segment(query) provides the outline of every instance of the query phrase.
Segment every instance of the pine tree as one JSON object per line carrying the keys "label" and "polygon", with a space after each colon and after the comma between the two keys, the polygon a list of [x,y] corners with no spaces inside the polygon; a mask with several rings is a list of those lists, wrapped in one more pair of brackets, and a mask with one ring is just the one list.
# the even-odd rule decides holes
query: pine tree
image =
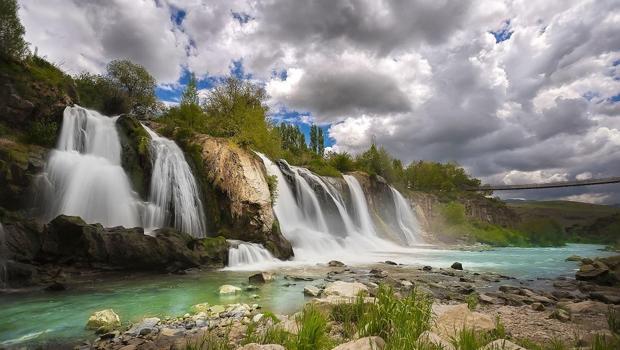
{"label": "pine tree", "polygon": [[318,137],[317,135],[318,141],[318,152],[317,152],[320,157],[323,157],[324,153],[324,137],[322,128],[318,127],[317,126],[318,132]]}
{"label": "pine tree", "polygon": [[199,105],[199,99],[197,87],[197,81],[194,73],[191,73],[188,83],[185,90],[182,95],[181,101],[181,105]]}
{"label": "pine tree", "polygon": [[310,129],[310,150],[315,153],[317,152],[318,146],[317,137],[318,135],[316,126],[313,124]]}

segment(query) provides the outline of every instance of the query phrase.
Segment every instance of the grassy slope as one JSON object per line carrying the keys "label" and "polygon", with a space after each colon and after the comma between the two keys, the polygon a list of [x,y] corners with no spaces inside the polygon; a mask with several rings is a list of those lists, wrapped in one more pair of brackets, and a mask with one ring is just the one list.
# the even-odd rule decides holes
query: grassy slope
{"label": "grassy slope", "polygon": [[576,225],[588,225],[593,223],[596,219],[612,215],[620,212],[620,208],[616,207],[579,202],[565,201],[523,201],[519,202],[511,202],[507,203],[509,207],[516,211],[521,217],[526,218],[546,217],[553,219],[566,228]]}

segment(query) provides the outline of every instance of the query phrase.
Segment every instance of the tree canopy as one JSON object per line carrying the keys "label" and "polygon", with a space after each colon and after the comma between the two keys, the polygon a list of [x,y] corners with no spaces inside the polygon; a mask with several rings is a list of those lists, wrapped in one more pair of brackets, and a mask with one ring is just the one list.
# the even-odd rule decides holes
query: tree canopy
{"label": "tree canopy", "polygon": [[25,34],[25,30],[19,19],[18,14],[19,5],[18,5],[16,0],[0,0],[0,54],[4,59],[23,60],[28,54],[28,44],[24,41],[23,36]]}

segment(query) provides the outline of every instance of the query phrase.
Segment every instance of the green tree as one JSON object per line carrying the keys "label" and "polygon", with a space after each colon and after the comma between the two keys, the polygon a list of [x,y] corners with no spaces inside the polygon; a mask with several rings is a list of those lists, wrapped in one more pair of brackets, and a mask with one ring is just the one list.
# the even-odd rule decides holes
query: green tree
{"label": "green tree", "polygon": [[189,104],[199,106],[199,99],[197,85],[197,81],[194,73],[191,73],[187,86],[182,95],[181,101],[181,105]]}
{"label": "green tree", "polygon": [[18,5],[16,0],[0,0],[0,54],[4,59],[23,60],[28,54],[28,46],[23,37],[25,30],[19,19],[18,14],[19,5]]}
{"label": "green tree", "polygon": [[339,171],[344,173],[349,172],[355,170],[355,165],[354,161],[352,157],[349,153],[345,152],[339,153],[334,152],[330,152],[327,156],[327,162],[333,167]]}
{"label": "green tree", "polygon": [[156,81],[144,67],[138,64],[133,63],[128,60],[124,59],[122,60],[113,60],[107,66],[107,73],[106,78],[117,88],[125,93],[129,103],[129,110],[139,116],[143,116],[156,110],[157,104],[157,100],[155,94]]}
{"label": "green tree", "polygon": [[325,156],[324,155],[324,148],[325,150],[324,141],[324,137],[322,128],[318,127],[317,126],[318,131],[317,138],[317,154],[321,157]]}
{"label": "green tree", "polygon": [[317,153],[318,145],[318,136],[317,127],[313,124],[312,123],[310,130],[310,149],[313,153]]}

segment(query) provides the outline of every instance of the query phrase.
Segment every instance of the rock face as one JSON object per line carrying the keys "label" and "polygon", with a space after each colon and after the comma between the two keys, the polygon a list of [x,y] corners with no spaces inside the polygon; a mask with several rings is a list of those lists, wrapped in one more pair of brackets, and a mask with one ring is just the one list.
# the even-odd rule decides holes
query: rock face
{"label": "rock face", "polygon": [[620,282],[620,255],[604,258],[598,258],[593,261],[584,261],[575,276],[577,280],[590,281],[600,285],[617,286]]}
{"label": "rock face", "polygon": [[140,194],[143,199],[147,199],[152,172],[152,158],[150,148],[150,136],[134,116],[122,115],[117,119],[116,124],[120,140],[122,150],[121,155],[121,164],[132,182],[133,188]]}
{"label": "rock face", "polygon": [[40,146],[23,144],[0,136],[0,206],[6,209],[15,211],[33,207],[35,206],[37,175],[43,170],[45,163],[45,157],[48,150]]}
{"label": "rock face", "polygon": [[142,228],[104,228],[98,224],[86,224],[81,218],[60,215],[43,228],[31,220],[8,219],[3,224],[6,234],[9,263],[7,267],[9,274],[9,281],[17,286],[36,283],[37,270],[60,265],[92,269],[115,269],[172,272],[202,265],[215,266],[219,267],[225,265],[228,255],[227,241],[222,237],[197,239],[173,229],[162,229],[154,231],[154,236],[144,235]]}
{"label": "rock face", "polygon": [[204,176],[202,187],[205,194],[205,206],[211,231],[219,232],[227,238],[244,240],[263,244],[275,257],[282,259],[293,257],[293,251],[291,245],[280,232],[279,226],[272,208],[272,200],[266,176],[266,172],[260,159],[248,151],[231,144],[228,140],[220,139],[204,135],[197,135],[192,140],[191,147],[196,150],[190,158],[200,163],[195,165],[200,168],[198,172]]}

